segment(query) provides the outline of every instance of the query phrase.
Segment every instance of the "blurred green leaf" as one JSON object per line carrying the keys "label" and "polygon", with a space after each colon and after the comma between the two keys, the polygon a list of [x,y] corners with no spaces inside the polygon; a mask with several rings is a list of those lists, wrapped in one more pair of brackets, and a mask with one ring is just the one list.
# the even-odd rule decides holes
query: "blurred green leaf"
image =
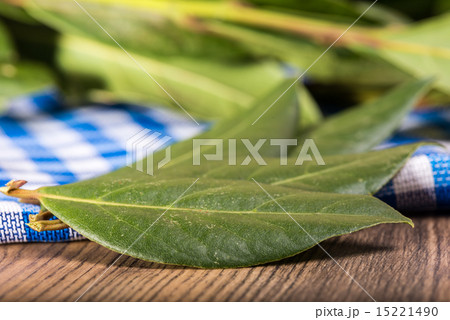
{"label": "blurred green leaf", "polygon": [[450,12],[450,2],[447,0],[435,0],[434,3],[434,8],[435,14],[441,14],[444,12]]}
{"label": "blurred green leaf", "polygon": [[418,78],[433,76],[437,77],[434,86],[450,95],[450,13],[448,13],[417,24],[403,30],[397,31],[393,30],[382,33],[380,37],[382,40],[374,49],[376,54],[413,75]]}
{"label": "blurred green leaf", "polygon": [[[234,51],[234,46],[229,50],[222,46],[217,47],[217,37],[212,37],[212,42],[207,39],[199,38],[190,44],[183,31],[177,28],[178,34],[174,30],[171,22],[163,17],[157,18],[153,15],[143,14],[139,11],[122,11],[113,6],[102,6],[87,4],[88,9],[94,9],[95,15],[121,45],[130,55],[126,53],[97,26],[77,5],[40,0],[39,7],[33,4],[27,10],[39,20],[58,29],[65,34],[61,39],[59,61],[63,69],[71,74],[79,74],[99,79],[104,85],[103,89],[110,93],[106,98],[118,99],[141,103],[159,103],[179,108],[168,95],[168,93],[195,117],[209,119],[216,119],[229,116],[249,106],[260,96],[270,89],[284,77],[283,71],[277,62],[255,62],[238,59],[232,59],[226,62],[217,59],[209,50],[189,54],[189,48],[204,50],[204,48],[215,48],[220,51]],[[163,86],[167,93],[158,86],[151,77]],[[118,18],[123,23],[117,24]],[[175,48],[180,45],[183,49]]]}
{"label": "blurred green leaf", "polygon": [[0,16],[8,17],[8,18],[25,23],[32,24],[36,24],[36,21],[29,16],[22,8],[15,5],[9,4],[5,2],[0,1]]}
{"label": "blurred green leaf", "polygon": [[0,23],[0,111],[2,113],[10,100],[16,97],[32,93],[43,89],[53,84],[53,77],[47,68],[33,62],[25,62],[17,61],[17,55],[11,42],[10,37],[5,28]]}
{"label": "blurred green leaf", "polygon": [[[331,43],[346,30],[348,24],[307,16],[303,12],[330,12],[342,16],[358,17],[363,5],[346,1],[322,0],[312,3],[289,1],[254,0],[250,2],[264,6],[252,7],[226,1],[160,1],[86,0],[79,2],[121,41],[126,41],[126,46],[136,51],[143,50],[167,54],[177,52],[187,55],[191,54],[224,57],[220,52],[227,52],[227,57],[242,58],[246,56],[243,46],[252,52],[252,45],[263,54],[279,58],[305,68],[323,52],[323,45]],[[440,74],[441,78],[436,81],[437,88],[448,91],[448,72],[438,70],[437,66],[444,64],[444,71],[448,63],[448,48],[449,20],[447,15],[414,27],[405,26],[405,31],[396,31],[391,28],[371,28],[355,26],[345,34],[334,49],[321,59],[320,64],[311,70],[313,77],[315,72],[325,78],[346,79],[350,83],[358,83],[360,79],[376,82],[398,83],[405,80],[405,75],[391,66],[395,66],[417,77]],[[99,40],[107,37],[75,4],[44,0],[35,0],[29,10],[43,21],[58,28],[64,32],[88,35]],[[374,59],[352,54],[338,47],[359,48],[372,52]],[[362,18],[370,19],[387,9],[378,6]],[[210,26],[220,20],[236,25]],[[299,42],[298,38],[311,39],[313,44]],[[390,65],[383,65],[379,58],[389,61]],[[247,30],[237,25],[260,29]],[[209,31],[222,36],[214,38]],[[114,23],[119,19],[123,23]],[[399,18],[396,24],[402,24]]]}
{"label": "blurred green leaf", "polygon": [[299,102],[299,132],[303,132],[317,125],[322,121],[323,117],[322,113],[319,107],[314,99],[307,89],[302,85],[297,85],[297,94]]}
{"label": "blurred green leaf", "polygon": [[[334,48],[321,57],[320,61],[311,68],[305,76],[324,83],[344,84],[357,87],[366,85],[379,86],[394,85],[405,81],[411,78],[406,73],[379,59],[373,58],[369,59],[344,48]],[[268,56],[275,57],[282,61],[292,64],[298,68],[298,74],[311,65],[325,50],[324,46],[313,42],[307,39],[302,39],[291,35],[276,33],[220,22],[204,22],[205,29],[220,36],[229,38],[239,42],[246,46],[248,50],[256,55],[264,57]]]}
{"label": "blurred green leaf", "polygon": [[31,62],[22,62],[18,64],[0,63],[0,111],[4,111],[3,110],[11,99],[24,95],[31,94],[50,87],[54,85],[54,78],[47,68]]}
{"label": "blurred green leaf", "polygon": [[5,27],[0,23],[0,62],[5,61],[9,61],[12,59],[13,55],[13,49],[10,37]]}
{"label": "blurred green leaf", "polygon": [[134,59],[139,62],[140,67],[115,44],[108,45],[83,38],[66,36],[61,39],[59,57],[60,65],[68,72],[100,77],[105,83],[106,89],[112,93],[115,99],[145,103],[160,103],[178,108],[168,96],[153,80],[154,79],[190,112],[195,117],[210,119],[215,119],[229,116],[250,106],[258,96],[270,89],[284,77],[282,69],[277,63],[246,63],[224,64],[212,60],[175,56],[168,57],[130,53]]}
{"label": "blurred green leaf", "polygon": [[[379,1],[367,11],[362,18],[366,17],[374,21],[378,22],[378,24],[388,26],[405,24],[411,22],[411,19],[404,14],[402,10],[397,10],[389,6],[389,4],[384,4]],[[352,1],[353,5],[358,12],[358,16],[362,14],[374,1]]]}
{"label": "blurred green leaf", "polygon": [[[99,41],[111,45],[112,41],[105,30],[119,43],[128,50],[141,55],[151,54],[169,56],[183,54],[183,56],[203,57],[208,58],[238,60],[247,58],[248,54],[237,43],[202,32],[200,25],[197,29],[195,20],[187,18],[177,19],[176,6],[170,16],[154,11],[143,10],[140,8],[136,8],[127,2],[107,1],[79,1],[82,9],[73,1],[35,0],[26,4],[26,8],[29,13],[40,21],[58,30],[64,34],[74,35]],[[87,11],[96,21],[95,23],[86,13]]]}
{"label": "blurred green leaf", "polygon": [[[361,14],[371,3],[370,1],[327,0],[302,1],[294,0],[246,0],[250,3],[265,6],[269,9],[282,11],[286,11],[290,13],[296,13],[302,15],[306,15],[324,20],[333,21],[350,24],[358,18]],[[398,12],[379,3],[360,18],[359,23],[365,25],[382,25],[394,23],[403,23],[408,20]]]}

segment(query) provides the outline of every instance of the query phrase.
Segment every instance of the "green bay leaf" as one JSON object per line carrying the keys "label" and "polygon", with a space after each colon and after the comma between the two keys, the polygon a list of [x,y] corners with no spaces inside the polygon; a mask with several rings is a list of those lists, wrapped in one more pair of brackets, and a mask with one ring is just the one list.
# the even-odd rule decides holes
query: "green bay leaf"
{"label": "green bay leaf", "polygon": [[267,184],[289,187],[305,191],[327,192],[347,194],[374,194],[384,186],[404,165],[411,156],[422,144],[411,144],[383,150],[354,154],[327,156],[323,157],[325,165],[318,165],[315,158],[300,165],[296,165],[297,156],[287,158],[287,165],[280,165],[280,158],[264,158],[268,165],[262,166],[254,162],[244,166],[240,164],[231,166],[227,161],[220,162],[206,161],[200,166],[192,166],[186,171],[187,165],[179,166],[158,172],[156,177],[164,179],[174,179],[182,177],[195,177],[219,179],[248,180],[255,179],[260,182]]}
{"label": "green bay leaf", "polygon": [[427,79],[425,80],[415,80],[401,85],[393,89],[386,94],[375,100],[353,108],[346,110],[328,118],[318,127],[307,133],[300,137],[313,139],[322,155],[348,154],[353,153],[364,152],[370,150],[388,138],[399,126],[406,115],[424,94],[433,80]]}
{"label": "green bay leaf", "polygon": [[[237,267],[254,265],[277,260],[294,255],[315,245],[322,240],[382,223],[412,223],[407,219],[382,202],[370,196],[304,192],[288,188],[263,185],[264,191],[254,182],[242,181],[201,179],[190,188],[195,179],[183,179],[137,183],[133,180],[124,186],[119,184],[105,189],[100,179],[63,186],[39,189],[39,198],[44,206],[66,223],[90,239],[112,250],[146,260],[172,264],[209,268]],[[93,198],[91,190],[105,190]],[[187,188],[188,192],[179,198]]]}

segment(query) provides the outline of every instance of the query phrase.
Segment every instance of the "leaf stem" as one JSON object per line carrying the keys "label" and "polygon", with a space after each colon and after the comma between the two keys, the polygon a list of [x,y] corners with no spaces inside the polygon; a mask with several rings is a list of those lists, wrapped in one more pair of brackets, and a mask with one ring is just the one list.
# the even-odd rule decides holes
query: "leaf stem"
{"label": "leaf stem", "polygon": [[10,180],[4,187],[0,187],[0,192],[8,196],[10,196],[18,198],[23,202],[34,204],[39,203],[39,193],[35,190],[28,190],[20,189],[20,186],[21,187],[27,183],[27,181],[23,180]]}
{"label": "leaf stem", "polygon": [[34,222],[48,220],[53,217],[53,215],[50,211],[46,210],[41,210],[38,214],[34,215],[35,214],[30,214],[29,217],[30,222]]}
{"label": "leaf stem", "polygon": [[[302,36],[323,45],[329,45],[345,32],[345,37],[341,38],[334,46],[353,48],[382,49],[413,54],[423,54],[448,58],[450,54],[450,50],[446,48],[441,48],[414,43],[407,43],[386,37],[403,29],[396,27],[369,27],[353,26],[348,32],[346,25],[301,16],[293,14],[262,9],[257,7],[247,5],[238,1],[223,1],[213,2],[209,1],[157,0],[152,1],[142,0],[80,0],[80,4],[115,5],[121,5],[125,8],[133,8],[141,10],[147,10],[158,13],[167,18],[186,27],[187,26],[202,32],[210,32],[207,21],[200,21],[204,19],[215,20],[245,25],[251,27],[263,28]],[[192,19],[200,19],[193,24]],[[22,1],[18,1],[19,6]]]}
{"label": "leaf stem", "polygon": [[[244,4],[237,1],[224,1],[220,2],[200,1],[162,1],[130,0],[126,1],[122,0],[84,0],[80,3],[102,4],[109,5],[113,4],[142,9],[147,9],[160,14],[175,21],[186,21],[186,19],[199,18],[215,19],[225,21],[243,24],[256,27],[268,28],[274,30],[282,31],[304,36],[326,44],[332,43],[337,38],[346,30],[346,26],[339,24],[300,16],[281,12],[266,10]],[[376,46],[380,40],[373,35],[379,28],[371,28],[353,27],[340,42],[339,45],[352,44],[363,44],[371,46]]]}
{"label": "leaf stem", "polygon": [[41,221],[37,221],[28,223],[27,225],[32,229],[38,232],[47,231],[52,231],[65,229],[70,227],[69,226],[61,221],[62,220],[43,220]]}

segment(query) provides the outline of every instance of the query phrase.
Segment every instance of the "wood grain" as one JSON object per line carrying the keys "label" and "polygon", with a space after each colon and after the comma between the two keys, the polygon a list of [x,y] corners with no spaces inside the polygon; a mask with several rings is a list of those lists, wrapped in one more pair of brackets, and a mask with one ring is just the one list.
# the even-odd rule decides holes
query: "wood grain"
{"label": "wood grain", "polygon": [[[276,263],[251,268],[207,270],[168,266],[147,262],[124,256],[119,259],[113,267],[104,272],[120,255],[91,242],[82,241],[69,243],[1,245],[0,250],[0,301],[74,301],[92,285],[90,289],[81,297],[80,301],[372,301],[320,248],[314,248],[295,257]],[[353,276],[377,301],[450,301],[448,241],[449,218],[442,216],[413,218],[416,225],[414,229],[404,225],[383,225],[326,241],[322,245],[349,274]]]}

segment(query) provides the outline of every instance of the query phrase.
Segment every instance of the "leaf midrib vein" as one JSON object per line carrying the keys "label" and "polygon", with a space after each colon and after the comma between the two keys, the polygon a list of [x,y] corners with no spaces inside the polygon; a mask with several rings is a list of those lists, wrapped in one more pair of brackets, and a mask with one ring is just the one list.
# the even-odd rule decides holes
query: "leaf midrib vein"
{"label": "leaf midrib vein", "polygon": [[[280,214],[284,215],[287,214],[283,211],[255,211],[251,210],[239,211],[228,210],[206,209],[184,208],[177,207],[144,205],[134,204],[128,204],[122,203],[101,201],[90,199],[86,199],[63,196],[50,194],[40,194],[40,198],[45,198],[64,201],[78,202],[83,203],[87,203],[100,206],[107,206],[128,207],[132,208],[155,209],[174,211],[190,211],[196,213],[213,213],[256,214]],[[343,214],[312,212],[291,212],[288,214],[307,215],[318,215],[322,216],[326,215],[335,216],[369,217],[376,218],[383,218],[378,216],[373,216],[362,214]]]}

